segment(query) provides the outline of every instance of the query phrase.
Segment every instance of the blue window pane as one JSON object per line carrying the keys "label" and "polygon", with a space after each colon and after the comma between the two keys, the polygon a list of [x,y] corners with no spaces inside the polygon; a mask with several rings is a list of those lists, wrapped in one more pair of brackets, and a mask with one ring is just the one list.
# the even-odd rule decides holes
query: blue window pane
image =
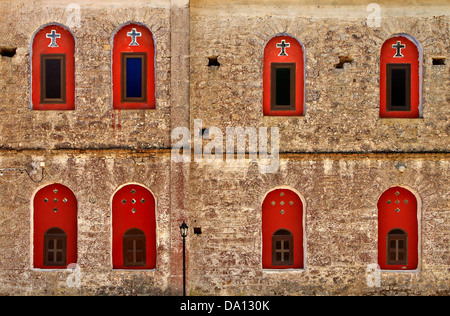
{"label": "blue window pane", "polygon": [[126,61],[126,98],[142,98],[142,58],[127,58]]}

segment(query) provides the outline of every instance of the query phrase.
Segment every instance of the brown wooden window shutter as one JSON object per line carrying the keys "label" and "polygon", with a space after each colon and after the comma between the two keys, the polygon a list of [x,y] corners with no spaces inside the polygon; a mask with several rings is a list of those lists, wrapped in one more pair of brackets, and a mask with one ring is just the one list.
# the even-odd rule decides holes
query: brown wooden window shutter
{"label": "brown wooden window shutter", "polygon": [[146,236],[141,230],[136,228],[132,228],[125,232],[123,236],[123,267],[137,267],[146,265]]}
{"label": "brown wooden window shutter", "polygon": [[407,265],[407,244],[408,240],[407,235],[402,229],[396,229],[389,232],[387,236],[387,265],[396,265],[400,264]]}
{"label": "brown wooden window shutter", "polygon": [[293,265],[293,236],[288,230],[280,229],[273,234],[272,239],[272,265]]}
{"label": "brown wooden window shutter", "polygon": [[66,266],[67,248],[67,237],[66,233],[62,230],[56,227],[48,230],[44,235],[44,266]]}

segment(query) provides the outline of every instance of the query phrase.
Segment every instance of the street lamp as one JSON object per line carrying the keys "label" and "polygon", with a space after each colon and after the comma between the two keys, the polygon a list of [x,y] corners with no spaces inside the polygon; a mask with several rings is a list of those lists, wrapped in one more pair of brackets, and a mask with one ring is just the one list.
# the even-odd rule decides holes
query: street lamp
{"label": "street lamp", "polygon": [[188,227],[184,220],[182,224],[180,227],[180,232],[181,236],[183,239],[183,296],[186,296],[185,285],[186,276],[184,275],[186,274],[185,269],[185,238],[187,237],[188,231]]}

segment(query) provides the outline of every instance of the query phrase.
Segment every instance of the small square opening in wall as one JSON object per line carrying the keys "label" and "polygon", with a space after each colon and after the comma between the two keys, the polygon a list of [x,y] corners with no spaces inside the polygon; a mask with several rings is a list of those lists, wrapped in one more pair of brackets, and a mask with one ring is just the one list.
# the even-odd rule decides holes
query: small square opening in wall
{"label": "small square opening in wall", "polygon": [[211,66],[220,67],[220,63],[218,61],[218,56],[214,56],[216,55],[212,56],[209,56],[208,59],[208,67],[213,67]]}
{"label": "small square opening in wall", "polygon": [[202,233],[201,227],[194,227],[194,234],[201,235],[199,234],[203,234]]}
{"label": "small square opening in wall", "polygon": [[432,64],[435,65],[445,65],[446,58],[444,57],[433,57],[432,60]]}
{"label": "small square opening in wall", "polygon": [[345,63],[351,63],[355,60],[354,59],[347,55],[348,56],[338,56],[339,60],[339,63],[335,64],[334,67],[339,69],[343,69]]}
{"label": "small square opening in wall", "polygon": [[0,55],[4,57],[10,57],[10,58],[15,56],[17,48],[15,47],[10,47],[0,46]]}

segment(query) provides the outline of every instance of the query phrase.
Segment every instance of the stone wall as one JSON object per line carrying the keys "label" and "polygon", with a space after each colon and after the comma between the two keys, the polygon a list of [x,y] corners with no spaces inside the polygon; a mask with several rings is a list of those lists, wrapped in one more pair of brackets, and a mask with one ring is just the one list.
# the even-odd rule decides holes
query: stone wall
{"label": "stone wall", "polygon": [[[177,293],[179,286],[172,287],[172,272],[181,269],[171,266],[171,258],[177,259],[178,253],[172,254],[171,241],[172,235],[171,211],[171,167],[170,152],[163,149],[170,148],[171,112],[172,94],[178,94],[171,84],[171,51],[175,41],[171,35],[172,1],[148,1],[134,0],[125,2],[77,1],[78,8],[70,5],[73,1],[24,1],[1,1],[0,47],[15,48],[15,56],[0,56],[0,111],[4,119],[0,124],[0,169],[9,168],[28,169],[35,184],[24,172],[6,170],[0,178],[0,194],[5,203],[0,208],[0,295],[56,295],[60,294],[115,295],[129,294],[140,295],[166,295]],[[39,188],[54,182],[66,185],[73,191],[78,201],[78,264],[81,270],[81,287],[67,286],[67,279],[75,274],[73,270],[44,271],[32,268],[31,206],[33,197]],[[127,183],[138,183],[150,189],[157,200],[157,269],[149,271],[112,271],[111,244],[111,198],[116,189]],[[30,109],[30,45],[34,32],[43,25],[52,22],[63,24],[70,28],[76,40],[75,57],[75,111],[34,111]],[[145,23],[152,30],[156,43],[156,110],[113,110],[111,93],[111,38],[117,27],[129,21]],[[41,177],[41,161],[44,165],[44,181],[39,181]],[[179,0],[175,6],[183,6]],[[78,9],[80,20],[76,15]]]}
{"label": "stone wall", "polygon": [[[405,17],[400,14],[420,13],[421,8],[413,7],[401,12],[382,7],[380,27],[367,27],[367,6],[321,6],[315,7],[291,4],[259,6],[251,1],[235,5],[223,3],[212,6],[194,1],[191,6],[191,128],[195,119],[202,119],[204,128],[212,126],[221,128],[224,132],[227,126],[258,127],[278,127],[280,131],[280,151],[285,152],[435,152],[448,151],[448,123],[449,109],[444,104],[448,103],[448,94],[442,88],[442,83],[449,80],[448,65],[432,65],[432,57],[448,55],[449,39],[449,16],[436,7],[434,15]],[[379,119],[379,64],[381,47],[385,40],[396,33],[408,33],[420,42],[424,50],[423,81],[423,118],[410,120]],[[263,56],[264,48],[269,39],[280,33],[289,33],[303,43],[305,50],[305,117],[265,117],[262,112]],[[354,61],[345,64],[343,69],[334,68],[339,61],[339,56],[348,56]],[[217,56],[221,67],[208,67],[208,56]]]}
{"label": "stone wall", "polygon": [[[170,1],[160,1],[160,6],[151,6],[141,1],[128,1],[124,4],[98,2],[94,5],[80,4],[80,25],[77,24],[64,2],[55,1],[47,3],[28,1],[2,1],[2,22],[0,26],[1,46],[16,47],[16,54],[13,58],[3,57],[0,64],[1,77],[0,112],[9,119],[0,124],[0,147],[8,149],[34,149],[127,148],[131,149],[170,148]],[[69,26],[76,40],[75,55],[75,111],[30,111],[30,47],[33,34],[43,25],[54,22]],[[113,34],[120,25],[130,21],[136,21],[146,24],[154,34],[156,49],[156,106],[157,110],[150,111],[128,110],[112,110],[111,61],[111,39]]]}
{"label": "stone wall", "polygon": [[[191,174],[191,195],[196,197],[190,204],[192,226],[201,228],[202,234],[190,236],[190,288],[192,294],[237,295],[399,295],[450,295],[448,247],[449,236],[448,221],[450,213],[448,196],[449,178],[449,158],[442,154],[371,154],[365,155],[353,154],[286,155],[281,158],[280,169],[276,174],[261,174],[256,163],[224,162],[194,164]],[[404,186],[418,195],[422,203],[419,219],[419,229],[422,241],[420,247],[420,268],[414,272],[380,272],[380,287],[370,287],[367,281],[370,266],[377,263],[378,216],[377,203],[382,193],[390,187],[398,185]],[[299,192],[305,201],[306,223],[305,268],[301,270],[266,270],[262,268],[261,256],[262,252],[262,203],[266,194],[276,188],[290,188]],[[398,162],[406,163],[407,169],[401,173],[395,168]]]}
{"label": "stone wall", "polygon": [[[31,179],[26,174],[13,171],[5,171],[0,178],[0,197],[4,202],[0,210],[0,276],[1,282],[0,295],[124,295],[129,294],[166,295],[170,294],[170,171],[170,155],[158,153],[139,154],[128,151],[106,150],[88,154],[72,151],[52,153],[40,151],[30,152],[13,152],[3,153],[0,159],[1,166],[17,167],[27,167],[31,174]],[[66,281],[69,277],[74,281],[74,270],[42,270],[32,268],[32,206],[34,194],[41,188],[52,183],[62,183],[73,191],[78,201],[78,264],[80,268],[80,286],[70,287]],[[112,196],[119,187],[128,183],[138,183],[150,189],[155,196],[157,207],[156,211],[157,227],[157,269],[149,271],[124,271],[112,270],[111,238],[111,204]],[[41,161],[45,161],[44,178],[43,182],[35,183],[31,180],[39,181],[42,177],[41,170],[38,166]]]}
{"label": "stone wall", "polygon": [[[182,0],[76,1],[80,6],[80,21],[76,20],[69,0],[36,0],[0,1],[0,49],[16,49],[14,57],[0,55],[0,168],[26,168],[31,174],[5,170],[0,180],[0,269],[0,295],[174,295],[182,292],[180,223],[185,219],[190,227],[188,241],[188,295],[449,295],[449,142],[448,65],[432,65],[432,57],[447,57],[449,44],[449,8],[445,1],[435,0],[382,2],[382,25],[378,28],[367,27],[367,1],[228,0]],[[189,127],[193,135],[194,119],[202,119],[204,128],[214,126],[225,132],[226,127],[278,127],[280,131],[280,169],[274,174],[260,174],[256,162],[206,162],[176,163],[170,158],[171,130],[181,126]],[[73,271],[45,271],[32,268],[32,198],[39,188],[57,182],[68,186],[78,199],[78,263],[81,269],[81,286],[72,288],[66,283]],[[111,252],[111,198],[116,189],[127,183],[139,183],[150,189],[157,199],[157,269],[150,271],[112,271]],[[381,272],[381,287],[369,287],[366,280],[368,266],[377,262],[377,200],[386,189],[396,185],[407,187],[420,198],[420,268],[414,272]],[[30,109],[30,46],[34,31],[50,21],[69,26],[76,39],[75,58],[75,111],[34,111]],[[117,27],[130,20],[149,25],[156,42],[156,110],[113,110],[111,100],[111,37]],[[423,89],[423,117],[419,119],[379,119],[379,54],[383,41],[400,31],[412,35],[421,43],[424,52]],[[277,187],[294,188],[305,199],[306,221],[305,269],[297,271],[268,271],[261,268],[261,205],[265,194]],[[304,44],[306,53],[306,115],[302,117],[263,117],[262,112],[262,67],[264,46],[271,36],[284,32],[292,34]],[[337,70],[339,56],[348,56],[354,61]],[[217,56],[221,66],[207,67],[209,56]],[[400,162],[406,165],[405,172],[399,172],[396,167]],[[42,161],[45,165],[43,181],[39,181]],[[193,228],[201,229],[201,234],[193,234]]]}
{"label": "stone wall", "polygon": [[[200,228],[203,233],[190,238],[190,288],[192,294],[239,295],[404,295],[448,295],[450,286],[448,252],[449,220],[448,175],[449,124],[448,93],[441,88],[449,79],[448,65],[432,65],[432,57],[448,55],[448,7],[427,6],[417,1],[404,6],[399,3],[381,4],[381,27],[367,27],[367,2],[352,1],[266,1],[262,6],[260,1],[191,1],[191,129],[195,119],[202,119],[202,128],[217,127],[225,134],[226,127],[278,127],[280,132],[280,170],[274,174],[261,174],[256,163],[205,162],[193,164],[190,181],[191,195],[191,224]],[[381,287],[370,287],[367,282],[368,266],[377,263],[377,200],[386,189],[397,185],[407,187],[422,199],[421,222],[420,269],[414,273],[381,272]],[[420,42],[424,52],[423,75],[423,117],[419,119],[379,119],[379,66],[381,45],[395,33],[409,33]],[[263,198],[269,191],[280,187],[296,189],[306,201],[306,268],[299,271],[269,271],[262,268],[261,214]],[[270,38],[281,33],[289,33],[301,41],[305,48],[306,114],[302,117],[264,117],[262,109],[263,48]],[[349,56],[352,61],[340,69],[335,67],[341,56]],[[207,67],[209,56],[216,56],[220,66]],[[400,162],[408,167],[403,174],[395,168]]]}

